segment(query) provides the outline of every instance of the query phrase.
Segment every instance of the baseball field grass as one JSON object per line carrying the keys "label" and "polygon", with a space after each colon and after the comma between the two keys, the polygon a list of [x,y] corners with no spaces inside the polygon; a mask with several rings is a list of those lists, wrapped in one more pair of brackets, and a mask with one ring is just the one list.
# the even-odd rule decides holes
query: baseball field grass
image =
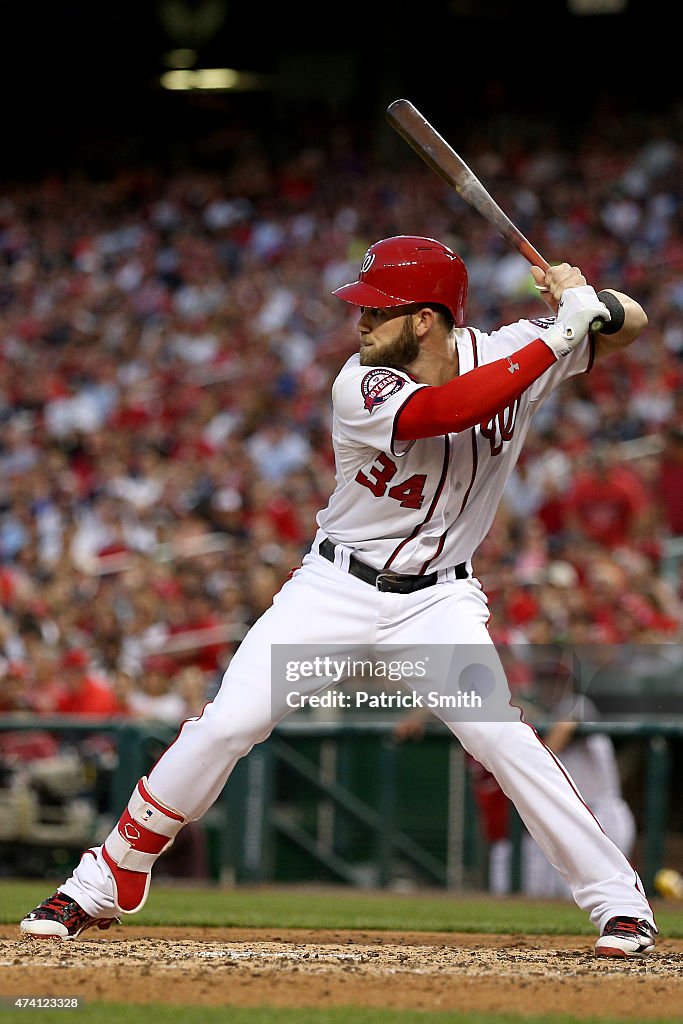
{"label": "baseball field grass", "polygon": [[202,888],[155,885],[144,910],[106,932],[89,931],[74,944],[19,940],[16,922],[55,887],[52,882],[0,881],[0,1023],[63,1020],[67,1009],[17,1008],[16,996],[77,996],[82,1001],[74,1019],[82,1024],[168,1024],[169,1020],[192,1024],[471,1024],[624,1024],[638,1020],[652,1024],[681,1024],[683,1014],[683,904],[659,904],[654,908],[664,941],[648,961],[595,961],[591,951],[595,930],[574,904],[434,891],[399,893],[321,886]]}
{"label": "baseball field grass", "polygon": [[[535,901],[514,897],[502,899],[437,892],[410,894],[312,886],[223,888],[184,888],[154,886],[144,910],[125,920],[138,926],[163,927],[318,928],[461,932],[518,933],[537,935],[595,935],[595,930],[584,913],[571,903]],[[57,882],[11,882],[0,882],[0,923],[9,924],[15,922],[53,890]],[[683,906],[657,907],[657,921],[661,932],[671,938],[683,938]]]}
{"label": "baseball field grass", "polygon": [[[212,1008],[187,1006],[174,1008],[146,1006],[121,1003],[101,1003],[84,1006],[76,1012],[74,1024],[138,1024],[168,1024],[169,1020],[180,1021],[184,1024],[624,1024],[620,1018],[579,1018],[563,1014],[550,1016],[471,1013],[387,1010],[365,1010],[359,1007],[316,1010],[258,1008]],[[8,1009],[0,1018],[3,1024],[16,1024],[29,1021],[64,1021],[65,1010],[14,1010]],[[672,1024],[671,1018],[648,1019],[648,1024]]]}
{"label": "baseball field grass", "polygon": [[[620,1018],[576,1017],[563,1014],[550,1016],[473,1013],[385,1010],[366,1010],[360,1007],[322,1009],[274,1009],[266,1007],[233,1008],[229,1007],[208,1008],[187,1006],[171,1008],[119,1003],[98,1003],[84,1006],[77,1010],[74,1024],[167,1024],[170,1020],[190,1024],[624,1024]],[[0,1005],[1,1024],[18,1024],[27,1021],[64,1021],[65,1010],[16,1010],[9,1008],[4,1013]],[[648,1024],[672,1024],[672,1018],[648,1018]]]}

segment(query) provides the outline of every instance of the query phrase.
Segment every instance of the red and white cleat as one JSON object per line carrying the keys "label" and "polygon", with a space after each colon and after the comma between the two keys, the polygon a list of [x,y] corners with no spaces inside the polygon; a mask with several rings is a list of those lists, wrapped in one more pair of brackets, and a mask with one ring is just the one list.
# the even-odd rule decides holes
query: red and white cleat
{"label": "red and white cleat", "polygon": [[614,917],[609,920],[595,946],[595,955],[599,957],[619,958],[649,955],[655,947],[655,928],[646,920],[629,917]]}
{"label": "red and white cleat", "polygon": [[64,893],[58,891],[53,895],[45,900],[20,922],[20,931],[26,936],[38,939],[75,939],[85,930],[94,926],[100,929],[107,929],[114,923],[119,923],[118,918],[113,917],[105,918],[91,917],[77,903]]}

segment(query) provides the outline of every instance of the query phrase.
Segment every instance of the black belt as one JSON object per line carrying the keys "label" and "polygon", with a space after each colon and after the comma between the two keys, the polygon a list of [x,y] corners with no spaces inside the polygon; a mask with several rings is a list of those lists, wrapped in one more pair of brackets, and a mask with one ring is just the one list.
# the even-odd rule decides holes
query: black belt
{"label": "black belt", "polygon": [[[438,582],[438,572],[422,575],[401,574],[389,571],[377,570],[358,559],[355,555],[351,554],[349,558],[348,572],[380,591],[407,594],[432,586]],[[318,550],[321,555],[331,562],[335,563],[335,545],[326,537],[319,545]],[[464,562],[454,567],[454,571],[456,579],[465,579],[470,577]]]}

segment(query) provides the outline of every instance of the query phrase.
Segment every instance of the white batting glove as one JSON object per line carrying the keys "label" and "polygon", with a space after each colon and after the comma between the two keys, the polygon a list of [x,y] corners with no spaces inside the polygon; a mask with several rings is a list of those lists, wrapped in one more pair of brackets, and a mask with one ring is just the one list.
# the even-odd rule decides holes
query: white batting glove
{"label": "white batting glove", "polygon": [[586,337],[594,321],[598,320],[606,323],[610,321],[611,315],[606,305],[600,301],[593,287],[586,285],[565,289],[560,300],[556,321],[553,325],[541,332],[541,338],[551,349],[557,358],[567,355]]}

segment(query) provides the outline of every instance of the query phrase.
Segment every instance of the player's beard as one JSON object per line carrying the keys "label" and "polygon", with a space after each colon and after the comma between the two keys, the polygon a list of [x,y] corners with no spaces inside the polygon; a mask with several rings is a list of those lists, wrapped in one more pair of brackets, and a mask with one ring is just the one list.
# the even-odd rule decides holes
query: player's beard
{"label": "player's beard", "polygon": [[374,346],[360,351],[360,364],[366,366],[384,366],[396,369],[402,369],[415,361],[419,354],[419,342],[410,316],[406,316],[399,332],[395,338],[380,347]]}

